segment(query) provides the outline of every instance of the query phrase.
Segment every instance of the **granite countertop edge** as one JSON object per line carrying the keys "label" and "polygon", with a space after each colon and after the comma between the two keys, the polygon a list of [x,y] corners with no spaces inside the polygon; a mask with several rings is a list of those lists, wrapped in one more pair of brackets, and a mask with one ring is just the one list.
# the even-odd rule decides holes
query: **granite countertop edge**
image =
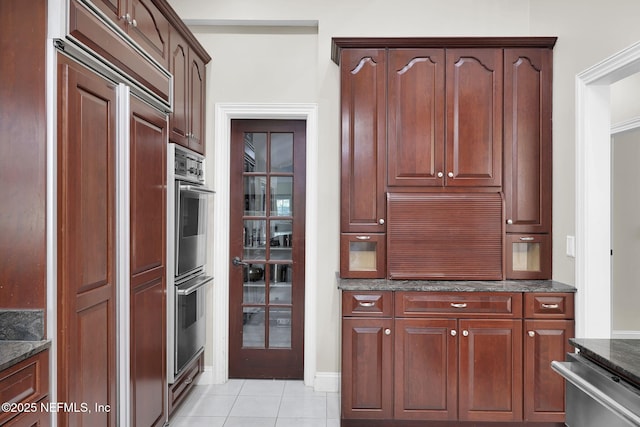
{"label": "granite countertop edge", "polygon": [[346,291],[411,291],[434,292],[551,292],[577,292],[575,287],[561,282],[550,280],[518,280],[484,281],[453,280],[449,281],[433,280],[401,280],[379,279],[347,279],[337,277],[337,283],[338,289]]}
{"label": "granite countertop edge", "polygon": [[26,359],[50,348],[51,344],[51,340],[27,341],[0,340],[0,371],[10,368]]}
{"label": "granite countertop edge", "polygon": [[640,339],[600,339],[578,338],[570,338],[569,343],[580,351],[581,354],[607,368],[614,373],[640,387]]}

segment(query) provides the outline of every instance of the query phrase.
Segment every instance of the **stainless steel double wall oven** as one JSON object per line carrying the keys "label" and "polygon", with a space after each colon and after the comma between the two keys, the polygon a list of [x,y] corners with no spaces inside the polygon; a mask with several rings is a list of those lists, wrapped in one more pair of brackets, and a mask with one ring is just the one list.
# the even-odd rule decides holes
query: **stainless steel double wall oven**
{"label": "stainless steel double wall oven", "polygon": [[173,383],[187,364],[203,352],[206,339],[205,334],[205,286],[214,279],[205,272],[207,236],[207,210],[209,199],[214,192],[206,188],[203,163],[204,159],[201,155],[174,144],[169,144],[168,154],[167,225],[167,238],[168,318],[168,373],[169,383]]}

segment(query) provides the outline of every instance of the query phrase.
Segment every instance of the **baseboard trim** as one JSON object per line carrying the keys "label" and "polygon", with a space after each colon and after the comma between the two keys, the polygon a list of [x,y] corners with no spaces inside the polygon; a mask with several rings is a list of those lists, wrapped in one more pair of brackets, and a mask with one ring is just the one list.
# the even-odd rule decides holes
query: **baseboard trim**
{"label": "baseboard trim", "polygon": [[216,384],[214,380],[214,373],[213,366],[209,365],[205,365],[204,364],[203,371],[196,379],[196,385],[207,385]]}
{"label": "baseboard trim", "polygon": [[314,390],[321,392],[334,392],[336,393],[340,391],[340,385],[341,377],[339,372],[316,372],[314,380]]}
{"label": "baseboard trim", "polygon": [[611,334],[612,338],[619,339],[640,339],[640,331],[626,330],[613,330]]}

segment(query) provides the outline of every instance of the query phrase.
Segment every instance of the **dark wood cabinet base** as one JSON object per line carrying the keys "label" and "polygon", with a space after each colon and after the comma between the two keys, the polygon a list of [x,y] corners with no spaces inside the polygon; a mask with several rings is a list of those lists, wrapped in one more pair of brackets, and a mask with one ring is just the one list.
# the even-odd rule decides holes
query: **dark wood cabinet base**
{"label": "dark wood cabinet base", "polygon": [[169,416],[171,416],[174,412],[186,398],[193,387],[195,379],[203,372],[204,364],[204,353],[201,353],[200,356],[193,360],[184,370],[182,374],[178,377],[174,383],[169,385]]}
{"label": "dark wood cabinet base", "polygon": [[431,427],[563,427],[565,423],[546,423],[524,422],[472,422],[450,421],[428,421],[390,420],[371,420],[341,419],[340,427]]}

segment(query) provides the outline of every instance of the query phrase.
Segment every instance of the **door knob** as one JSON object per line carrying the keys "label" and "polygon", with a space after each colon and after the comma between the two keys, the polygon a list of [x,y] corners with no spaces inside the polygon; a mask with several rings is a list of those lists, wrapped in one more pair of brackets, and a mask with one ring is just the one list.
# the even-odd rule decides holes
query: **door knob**
{"label": "door knob", "polygon": [[249,265],[249,264],[243,261],[238,257],[237,256],[232,259],[232,264],[235,266],[241,265],[245,266]]}

